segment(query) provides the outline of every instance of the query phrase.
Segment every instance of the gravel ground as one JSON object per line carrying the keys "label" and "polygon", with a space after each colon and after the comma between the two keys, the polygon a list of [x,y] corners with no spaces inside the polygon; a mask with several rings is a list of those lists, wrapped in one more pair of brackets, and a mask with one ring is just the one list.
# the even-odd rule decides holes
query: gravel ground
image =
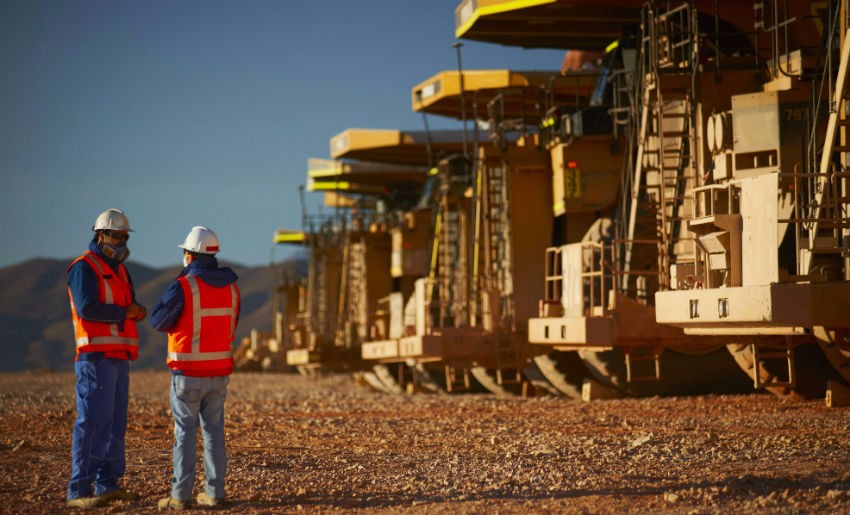
{"label": "gravel ground", "polygon": [[[309,379],[292,374],[234,374],[227,406],[229,469],[226,483],[232,504],[218,513],[494,513],[850,513],[850,409],[827,409],[822,401],[784,401],[768,395],[712,396],[595,401],[588,403],[551,398],[505,398],[488,395],[386,395],[364,390],[346,375]],[[72,373],[21,373],[0,375],[0,513],[64,512],[65,489],[70,469],[70,434],[75,415]],[[156,500],[170,493],[172,426],[168,404],[168,372],[132,372],[125,487],[142,495],[137,502],[116,502],[98,511],[112,513],[156,513]]]}

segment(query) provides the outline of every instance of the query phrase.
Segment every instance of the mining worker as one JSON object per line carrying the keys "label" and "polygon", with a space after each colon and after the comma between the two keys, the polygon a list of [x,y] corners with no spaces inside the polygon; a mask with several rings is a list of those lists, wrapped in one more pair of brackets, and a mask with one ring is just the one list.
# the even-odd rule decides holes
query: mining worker
{"label": "mining worker", "polygon": [[67,271],[67,280],[76,345],[75,369],[77,417],[73,428],[72,449],[72,472],[67,494],[67,507],[91,508],[113,500],[133,500],[139,496],[121,488],[118,483],[125,471],[125,436],[127,421],[129,382],[129,361],[136,360],[138,353],[137,323],[146,317],[146,309],[136,302],[132,281],[123,263],[129,255],[127,244],[131,229],[124,211],[109,208],[98,216],[92,228],[95,234],[89,245],[89,250],[72,262]]}
{"label": "mining worker", "polygon": [[170,400],[174,423],[173,472],[170,495],[157,502],[160,509],[183,509],[191,506],[195,475],[197,433],[199,418],[203,434],[205,482],[204,491],[198,494],[196,501],[200,506],[218,506],[224,504],[226,461],[224,422],[224,407],[230,375],[233,368],[232,345],[240,309],[240,293],[236,283],[238,277],[229,267],[220,267],[215,256],[219,251],[219,240],[212,230],[196,225],[182,243],[184,268],[176,279],[170,283],[152,311],[151,323],[157,331],[168,332],[168,353],[167,362],[172,374]]}

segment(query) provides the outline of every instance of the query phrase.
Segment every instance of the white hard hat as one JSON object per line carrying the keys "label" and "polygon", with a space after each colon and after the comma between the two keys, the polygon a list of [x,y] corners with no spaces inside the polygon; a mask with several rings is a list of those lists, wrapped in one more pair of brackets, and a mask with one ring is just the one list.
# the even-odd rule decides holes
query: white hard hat
{"label": "white hard hat", "polygon": [[128,219],[122,210],[111,208],[101,213],[97,218],[92,228],[93,231],[102,230],[119,230],[133,232],[133,231],[130,227]]}
{"label": "white hard hat", "polygon": [[188,234],[183,244],[177,246],[187,251],[204,254],[216,254],[219,250],[219,240],[214,232],[202,226],[195,226]]}

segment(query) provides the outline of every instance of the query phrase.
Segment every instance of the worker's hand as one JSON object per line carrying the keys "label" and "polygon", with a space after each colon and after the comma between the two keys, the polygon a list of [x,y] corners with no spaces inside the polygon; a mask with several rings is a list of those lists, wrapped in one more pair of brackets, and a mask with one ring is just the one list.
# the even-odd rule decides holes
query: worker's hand
{"label": "worker's hand", "polygon": [[145,319],[147,312],[145,307],[139,304],[134,303],[127,308],[127,318],[131,320],[137,321],[141,321]]}

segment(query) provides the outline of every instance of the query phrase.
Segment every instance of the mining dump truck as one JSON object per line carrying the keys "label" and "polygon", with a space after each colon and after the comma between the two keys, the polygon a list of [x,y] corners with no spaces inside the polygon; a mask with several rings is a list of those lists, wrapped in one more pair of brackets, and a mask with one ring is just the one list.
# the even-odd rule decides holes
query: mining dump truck
{"label": "mining dump truck", "polygon": [[[692,254],[672,254],[668,266],[669,288],[655,294],[659,322],[683,328],[688,335],[723,335],[733,340],[729,348],[751,376],[755,386],[819,396],[850,381],[850,346],[846,337],[850,324],[850,254],[847,185],[848,144],[847,135],[847,76],[850,47],[847,2],[763,2],[746,19],[757,29],[751,40],[758,59],[750,67],[759,79],[754,88],[740,88],[724,103],[702,113],[692,121],[688,136],[700,152],[695,158],[696,179],[684,189],[692,203],[681,211],[681,234],[695,241]],[[657,33],[666,13],[647,12],[646,19]],[[699,27],[682,26],[681,34],[695,34]],[[698,54],[701,49],[694,44],[689,53]],[[647,44],[647,50],[659,52],[655,45]]]}
{"label": "mining dump truck", "polygon": [[[437,134],[427,141],[419,133],[388,130],[351,129],[331,138],[331,150],[334,160],[312,159],[308,161],[307,192],[325,192],[325,207],[330,208],[332,214],[306,216],[304,232],[279,230],[275,235],[298,243],[307,244],[310,254],[308,279],[302,290],[301,307],[288,324],[292,345],[286,352],[287,363],[306,373],[317,370],[354,371],[371,386],[387,391],[371,366],[365,371],[360,358],[360,342],[368,337],[374,313],[381,310],[387,296],[396,288],[409,288],[406,278],[416,266],[410,262],[394,267],[393,236],[399,226],[409,227],[411,223],[399,219],[399,213],[407,210],[418,201],[427,177],[429,152],[442,153],[460,148],[461,133],[449,131]],[[386,371],[378,367],[377,374],[387,375]],[[401,267],[399,273],[392,273],[392,269]],[[363,159],[351,158],[356,154]]]}
{"label": "mining dump truck", "polygon": [[[430,204],[436,212],[428,274],[417,281],[412,295],[395,303],[397,323],[385,339],[363,343],[363,358],[393,365],[400,372],[399,380],[414,384],[437,384],[447,391],[466,391],[476,382],[493,393],[528,393],[530,385],[538,391],[559,392],[535,367],[526,334],[526,320],[536,309],[536,298],[530,285],[542,281],[543,265],[537,255],[551,238],[552,218],[537,196],[552,189],[548,154],[537,145],[537,126],[546,98],[565,104],[590,97],[596,82],[596,72],[580,72],[564,78],[556,72],[518,72],[507,70],[478,70],[465,72],[443,71],[413,88],[412,97],[414,111],[489,122],[489,130],[469,133],[465,152],[440,161]],[[610,195],[602,173],[592,179],[601,181],[592,185],[599,198],[587,198],[587,202],[605,206],[616,200],[617,167],[610,167]],[[405,378],[405,364],[415,370]]]}
{"label": "mining dump truck", "polygon": [[[614,134],[626,140],[619,200],[608,230],[604,226],[580,244],[547,250],[546,292],[538,318],[530,322],[531,339],[565,348],[604,342],[625,352],[627,383],[635,350],[646,350],[660,380],[659,350],[703,353],[717,345],[725,345],[757,387],[821,395],[830,379],[847,381],[848,351],[842,328],[847,326],[846,206],[844,172],[845,33],[847,15],[844,2],[626,2],[550,2],[464,2],[456,9],[458,37],[531,47],[595,50],[608,46],[608,55],[620,55],[607,70],[612,93],[610,110]],[[597,368],[616,385],[619,374],[609,366]],[[506,24],[512,27],[510,36],[492,29]],[[539,31],[541,21],[553,30]],[[657,324],[646,324],[652,313]]]}
{"label": "mining dump truck", "polygon": [[[304,335],[297,340],[302,343],[287,351],[287,364],[302,368],[321,367],[331,370],[358,369],[358,343],[369,327],[368,316],[379,298],[387,294],[390,288],[390,280],[386,272],[390,265],[390,243],[387,229],[387,210],[417,199],[428,168],[407,165],[361,162],[344,162],[322,159],[309,159],[306,192],[324,192],[326,207],[331,208],[333,214],[316,219],[308,217],[308,232],[311,236],[307,297],[310,308],[291,332]],[[366,273],[374,269],[382,273]]]}
{"label": "mining dump truck", "polygon": [[[535,312],[528,321],[528,339],[549,351],[534,358],[539,370],[564,394],[577,398],[588,381],[581,372],[586,367],[595,379],[620,393],[641,394],[678,394],[741,390],[745,385],[731,358],[722,351],[722,343],[716,340],[689,341],[688,353],[662,353],[687,339],[681,330],[658,324],[646,298],[646,288],[609,299],[610,278],[601,269],[614,244],[613,223],[602,223],[613,219],[621,199],[618,193],[631,147],[612,117],[613,103],[612,73],[623,72],[623,48],[611,44],[600,66],[590,66],[596,79],[591,94],[577,102],[565,103],[552,96],[544,97],[545,116],[539,118],[539,145],[544,149],[551,164],[551,190],[539,192],[539,200],[550,206],[548,215],[553,227],[546,249],[540,249],[537,259],[545,263],[545,298],[535,306]],[[641,241],[652,252],[652,259],[639,270],[631,269],[641,285],[657,276],[657,245]],[[587,271],[574,268],[562,272],[564,258],[572,263],[597,268]],[[569,301],[578,296],[580,305],[564,306],[564,291],[570,291]],[[711,358],[712,375],[705,374],[707,357]],[[543,282],[533,292],[538,295],[544,293]],[[478,16],[476,23],[487,20],[487,16]],[[690,355],[695,353],[702,355],[698,361]],[[507,42],[520,35],[512,32]],[[541,37],[529,31],[528,38]],[[580,72],[565,72],[565,78]],[[476,30],[475,23],[465,30]],[[627,107],[621,109],[627,118]]]}

